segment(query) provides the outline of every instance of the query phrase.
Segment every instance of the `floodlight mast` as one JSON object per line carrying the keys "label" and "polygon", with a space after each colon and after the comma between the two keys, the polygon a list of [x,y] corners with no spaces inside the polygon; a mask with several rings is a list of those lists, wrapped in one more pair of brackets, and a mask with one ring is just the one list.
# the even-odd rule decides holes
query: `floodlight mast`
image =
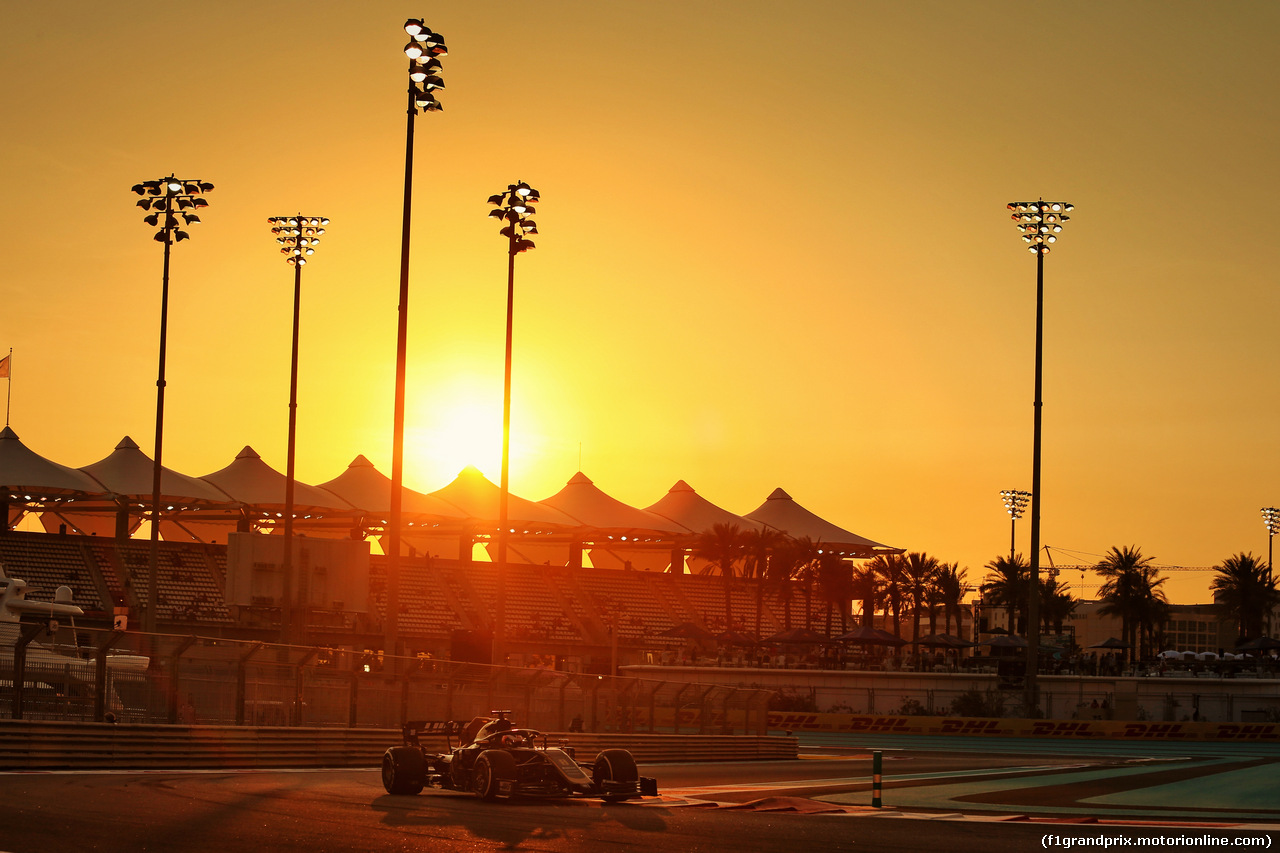
{"label": "floodlight mast", "polygon": [[1000,494],[1004,505],[1011,518],[1011,530],[1010,563],[1014,563],[1016,548],[1016,521],[1022,517],[1028,502],[1032,496],[1030,492],[1018,490],[1002,490]]}
{"label": "floodlight mast", "polygon": [[526,183],[521,181],[511,185],[503,192],[489,197],[488,203],[496,207],[488,215],[505,223],[499,233],[508,238],[507,298],[504,373],[504,390],[501,465],[499,491],[499,515],[497,537],[498,596],[492,648],[492,664],[505,666],[506,650],[506,593],[508,540],[510,531],[509,512],[509,463],[515,256],[534,248],[535,244],[529,237],[538,234],[536,222],[530,218],[536,211],[532,204],[540,201],[540,194]]}
{"label": "floodlight mast", "polygon": [[1039,716],[1038,672],[1039,636],[1039,568],[1041,497],[1043,335],[1043,281],[1044,259],[1062,231],[1075,206],[1066,202],[1048,202],[1041,200],[1009,203],[1007,207],[1029,250],[1037,256],[1036,335],[1034,377],[1033,460],[1030,528],[1027,651],[1024,706],[1028,717]]}
{"label": "floodlight mast", "polygon": [[292,555],[296,477],[296,422],[299,349],[301,284],[302,268],[315,250],[330,221],[327,217],[297,215],[270,217],[268,222],[285,259],[294,269],[294,283],[290,382],[282,570],[283,585],[282,632],[285,643],[297,643],[305,640],[307,604],[300,581],[295,583]]}
{"label": "floodlight mast", "polygon": [[[1273,542],[1275,534],[1280,531],[1280,509],[1273,507],[1264,507],[1261,512],[1268,534],[1267,589],[1271,588],[1274,580],[1273,563]],[[1269,636],[1270,628],[1271,614],[1268,610],[1267,619],[1267,631]]]}
{"label": "floodlight mast", "polygon": [[442,107],[433,92],[445,86],[439,75],[441,67],[439,60],[448,54],[443,37],[427,28],[422,19],[408,19],[403,27],[411,38],[403,51],[409,59],[409,75],[398,312],[395,393],[393,420],[393,450],[389,515],[385,532],[387,565],[384,637],[385,653],[391,656],[394,668],[399,640],[400,545],[403,508],[403,461],[407,344],[414,125],[419,108],[426,112],[442,111]]}
{"label": "floodlight mast", "polygon": [[150,212],[142,219],[147,225],[158,228],[152,238],[164,244],[159,345],[155,442],[153,464],[149,568],[146,605],[143,610],[142,627],[146,633],[156,633],[158,626],[158,602],[159,530],[161,515],[161,496],[164,402],[166,382],[167,322],[171,248],[174,243],[189,239],[190,235],[179,226],[179,218],[188,226],[202,222],[196,211],[209,205],[203,196],[214,189],[213,184],[199,180],[178,179],[172,174],[166,177],[133,185],[132,191],[142,197],[135,205]]}

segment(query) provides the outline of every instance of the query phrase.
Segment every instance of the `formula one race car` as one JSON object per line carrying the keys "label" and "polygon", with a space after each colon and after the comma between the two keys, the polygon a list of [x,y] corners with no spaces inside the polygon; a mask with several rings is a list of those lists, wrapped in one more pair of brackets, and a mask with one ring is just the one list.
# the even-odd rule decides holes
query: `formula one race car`
{"label": "formula one race car", "polygon": [[[387,749],[382,760],[382,781],[387,793],[416,795],[428,786],[470,792],[485,800],[518,796],[543,797],[599,797],[608,802],[657,795],[657,779],[640,776],[633,755],[625,749],[602,749],[591,765],[576,762],[573,749],[565,745],[549,746],[545,735],[532,729],[515,727],[506,717],[509,712],[496,710],[491,717],[476,717],[468,723],[414,721],[403,725],[404,745]],[[430,753],[419,743],[419,734],[445,734],[447,753]]]}

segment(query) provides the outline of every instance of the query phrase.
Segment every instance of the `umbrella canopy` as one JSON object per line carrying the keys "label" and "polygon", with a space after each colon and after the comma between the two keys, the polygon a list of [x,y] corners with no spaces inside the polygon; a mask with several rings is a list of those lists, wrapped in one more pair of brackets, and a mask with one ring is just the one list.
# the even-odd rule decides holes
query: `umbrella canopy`
{"label": "umbrella canopy", "polygon": [[865,625],[834,638],[839,641],[867,645],[880,645],[900,647],[907,644],[907,641],[889,632],[867,625]]}
{"label": "umbrella canopy", "polygon": [[933,634],[927,635],[914,642],[919,645],[938,648],[937,647],[960,649],[972,647],[974,644],[955,636],[943,633],[944,634]]}
{"label": "umbrella canopy", "polygon": [[992,639],[983,641],[978,645],[986,645],[992,648],[1027,648],[1027,640],[1015,635],[996,636]]}
{"label": "umbrella canopy", "polygon": [[1128,649],[1129,645],[1118,639],[1110,636],[1109,638],[1099,643],[1093,644],[1088,648],[1097,649]]}
{"label": "umbrella canopy", "polygon": [[1267,651],[1280,649],[1280,641],[1272,638],[1264,636],[1252,639],[1236,647],[1236,652],[1245,651]]}
{"label": "umbrella canopy", "polygon": [[739,631],[726,631],[716,636],[715,639],[718,643],[726,645],[747,646],[754,646],[759,644],[760,640],[753,635]]}
{"label": "umbrella canopy", "polygon": [[686,638],[701,642],[711,642],[717,638],[707,629],[693,622],[684,622],[655,635],[659,637]]}
{"label": "umbrella canopy", "polygon": [[832,640],[825,636],[806,628],[793,628],[768,637],[762,642],[772,644],[798,644],[802,645],[821,644],[832,642]]}

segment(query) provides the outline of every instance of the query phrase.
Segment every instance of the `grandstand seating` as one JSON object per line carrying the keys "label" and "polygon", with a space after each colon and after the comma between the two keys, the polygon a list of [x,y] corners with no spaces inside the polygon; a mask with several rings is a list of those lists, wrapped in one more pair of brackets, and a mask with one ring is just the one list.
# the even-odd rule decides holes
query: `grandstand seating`
{"label": "grandstand seating", "polygon": [[[511,564],[507,567],[505,607],[508,643],[533,649],[540,643],[558,649],[609,645],[614,628],[622,645],[652,649],[680,644],[681,638],[662,637],[663,632],[690,621],[716,633],[731,629],[768,636],[784,629],[784,603],[773,588],[765,594],[759,627],[756,620],[756,592],[752,581],[740,582],[732,589],[732,625],[725,619],[724,584],[718,576]],[[28,580],[33,597],[51,599],[57,585],[72,586],[76,601],[90,613],[109,621],[114,606],[128,606],[135,612],[147,603],[150,562],[149,541],[12,531],[0,536],[0,560],[10,576]],[[492,629],[498,604],[499,569],[493,564],[408,556],[401,561],[399,632],[408,642],[439,646],[458,631],[482,631]],[[279,607],[228,607],[225,601],[226,546],[161,541],[158,579],[160,629],[262,637],[280,629]],[[317,643],[343,642],[342,635],[362,634],[358,642],[376,642],[385,609],[386,559],[376,554],[370,560],[368,613],[312,610],[307,621]],[[815,594],[809,621],[805,619],[805,598],[798,584],[792,593],[790,627],[825,627],[825,603]]]}
{"label": "grandstand seating", "polygon": [[103,615],[111,612],[105,587],[98,584],[80,546],[80,537],[40,534],[0,536],[0,562],[7,576],[24,580],[28,585],[27,594],[29,598],[51,601],[57,588],[64,585],[71,588],[74,602],[80,606],[90,615]]}
{"label": "grandstand seating", "polygon": [[[215,562],[208,556],[217,546],[188,543],[161,543],[158,562],[157,591],[159,602],[158,618],[163,621],[191,624],[225,625],[234,622],[225,603],[223,581],[217,576]],[[97,568],[105,575],[112,573],[119,579],[127,601],[145,607],[149,596],[150,546],[148,542],[132,540],[122,542],[90,536],[87,540]]]}

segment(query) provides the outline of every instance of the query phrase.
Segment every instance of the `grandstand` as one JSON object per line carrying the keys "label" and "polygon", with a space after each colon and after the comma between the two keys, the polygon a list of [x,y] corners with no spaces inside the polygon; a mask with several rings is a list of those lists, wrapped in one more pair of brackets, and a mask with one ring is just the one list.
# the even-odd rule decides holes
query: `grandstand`
{"label": "grandstand", "polygon": [[[756,631],[757,591],[752,581],[739,581],[732,587],[731,620],[726,618],[724,583],[718,576],[521,564],[507,566],[505,606],[506,639],[513,662],[551,655],[584,668],[614,656],[619,663],[652,660],[654,653],[676,649],[689,641],[662,635],[679,624],[691,622],[714,634],[729,630]],[[0,562],[9,576],[28,580],[32,598],[51,599],[58,585],[71,586],[76,602],[86,610],[83,627],[110,627],[114,612],[137,613],[147,602],[151,547],[146,541],[89,536],[10,531],[0,536]],[[499,570],[493,563],[446,560],[435,557],[403,557],[398,631],[409,652],[450,659],[458,634],[492,632],[497,617]],[[168,633],[274,642],[281,636],[281,609],[276,602],[230,605],[226,600],[226,545],[177,542],[159,542],[159,631]],[[375,554],[369,564],[369,601],[344,610],[309,609],[305,642],[316,647],[380,650],[385,616],[386,560]],[[759,630],[766,637],[787,627],[784,606],[772,590],[762,598]],[[805,625],[803,592],[796,586],[791,595],[791,626]],[[825,607],[816,600],[811,618],[815,628],[824,624]]]}

